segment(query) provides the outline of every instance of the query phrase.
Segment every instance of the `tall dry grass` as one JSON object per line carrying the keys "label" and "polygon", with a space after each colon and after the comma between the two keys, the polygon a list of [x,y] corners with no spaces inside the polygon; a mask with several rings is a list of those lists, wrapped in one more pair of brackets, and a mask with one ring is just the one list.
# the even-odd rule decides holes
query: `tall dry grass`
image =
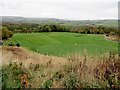
{"label": "tall dry grass", "polygon": [[26,68],[29,64],[33,63],[34,64],[43,64],[44,65],[50,62],[54,65],[52,66],[58,67],[63,65],[67,63],[68,61],[65,59],[60,57],[52,56],[45,55],[39,54],[35,52],[30,51],[26,49],[19,47],[11,47],[7,46],[9,47],[4,46],[3,48],[2,46],[2,62],[3,66],[5,64],[10,64],[8,63],[12,61],[13,62],[23,62],[26,66]]}
{"label": "tall dry grass", "polygon": [[53,56],[49,56],[41,55],[37,53],[18,47],[3,47],[3,52],[2,56],[3,60],[3,86],[5,87],[34,88],[81,88],[120,88],[120,63],[119,56],[117,52],[110,52],[100,56],[88,56],[85,50],[85,55],[81,55],[77,53],[76,53],[73,55],[69,56],[66,58],[57,57]]}

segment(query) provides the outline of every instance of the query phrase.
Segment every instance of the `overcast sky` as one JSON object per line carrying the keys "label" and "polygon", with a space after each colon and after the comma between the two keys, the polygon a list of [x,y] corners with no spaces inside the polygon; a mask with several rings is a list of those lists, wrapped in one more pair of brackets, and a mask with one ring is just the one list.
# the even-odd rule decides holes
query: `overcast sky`
{"label": "overcast sky", "polygon": [[100,19],[117,19],[118,17],[118,1],[120,0],[0,0],[0,16],[15,16],[32,17],[50,18],[68,19],[71,20],[83,20]]}

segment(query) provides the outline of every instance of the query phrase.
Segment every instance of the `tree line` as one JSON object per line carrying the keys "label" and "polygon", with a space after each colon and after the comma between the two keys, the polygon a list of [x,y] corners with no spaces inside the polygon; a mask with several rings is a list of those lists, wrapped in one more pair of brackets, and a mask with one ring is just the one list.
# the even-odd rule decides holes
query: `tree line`
{"label": "tree line", "polygon": [[69,27],[68,27],[64,25],[50,24],[41,24],[43,25],[35,24],[5,24],[4,26],[6,27],[11,31],[15,33],[25,33],[38,32],[69,32],[70,31]]}
{"label": "tree line", "polygon": [[117,27],[113,27],[101,26],[96,26],[88,25],[85,25],[81,26],[75,27],[71,29],[71,32],[79,33],[88,34],[104,34],[113,35],[117,35],[118,34],[118,30]]}
{"label": "tree line", "polygon": [[113,35],[117,35],[118,33],[117,27],[112,27],[102,26],[88,25],[78,26],[72,27],[64,25],[58,24],[3,24],[2,33],[3,33],[2,35],[2,39],[7,39],[13,36],[13,33],[25,33],[40,32],[72,32],[76,33],[89,34],[104,34]]}

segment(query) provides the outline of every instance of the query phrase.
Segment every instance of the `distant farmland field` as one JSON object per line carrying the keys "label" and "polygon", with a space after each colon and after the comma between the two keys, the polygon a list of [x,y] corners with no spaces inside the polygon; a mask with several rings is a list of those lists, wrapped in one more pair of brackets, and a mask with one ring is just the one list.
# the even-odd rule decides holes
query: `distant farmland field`
{"label": "distant farmland field", "polygon": [[88,54],[93,54],[97,55],[105,53],[111,51],[117,51],[118,49],[118,43],[110,41],[111,40],[105,40],[104,36],[100,35],[86,34],[71,33],[63,32],[44,32],[42,33],[37,33],[21,34],[14,34],[13,38],[8,40],[4,43],[7,45],[10,43],[14,43],[14,44],[18,43],[23,47],[27,48],[33,51],[38,52],[42,54],[48,55],[63,56],[64,56],[78,52],[79,53],[84,55],[85,49]]}

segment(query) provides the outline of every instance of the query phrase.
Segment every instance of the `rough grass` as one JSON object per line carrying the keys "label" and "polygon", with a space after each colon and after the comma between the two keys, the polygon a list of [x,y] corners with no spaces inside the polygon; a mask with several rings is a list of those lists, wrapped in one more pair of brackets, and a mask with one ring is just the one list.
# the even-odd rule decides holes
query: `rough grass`
{"label": "rough grass", "polygon": [[118,49],[118,43],[113,42],[108,40],[105,40],[104,36],[98,35],[80,34],[76,33],[58,32],[48,32],[46,33],[39,33],[23,34],[14,34],[13,38],[6,41],[5,44],[7,45],[12,42],[12,43],[17,44],[15,43],[20,43],[21,46],[29,49],[36,52],[46,55],[62,56],[66,56],[77,52],[83,54],[84,50],[86,49],[88,54],[95,54],[97,55],[105,53],[111,51],[117,51]]}
{"label": "rough grass", "polygon": [[120,61],[117,52],[113,52],[107,53],[104,55],[98,57],[92,56],[88,56],[87,54],[81,55],[79,53],[75,53],[75,54],[68,57],[64,58],[49,56],[41,55],[37,53],[29,51],[25,49],[16,47],[3,47],[3,66],[2,70],[3,70],[2,76],[3,80],[3,87],[6,88],[32,88],[79,88],[107,88],[105,87],[112,88],[120,88]]}
{"label": "rough grass", "polygon": [[43,64],[45,64],[49,62],[50,61],[52,61],[54,65],[56,65],[58,67],[63,65],[68,62],[67,61],[67,60],[63,58],[55,56],[51,56],[39,54],[35,52],[31,51],[21,47],[17,47],[13,46],[15,47],[3,46],[2,49],[2,62],[3,66],[5,64],[7,64],[12,61],[19,62],[23,62],[26,66],[26,67],[31,63],[36,64],[40,64],[38,63]]}

